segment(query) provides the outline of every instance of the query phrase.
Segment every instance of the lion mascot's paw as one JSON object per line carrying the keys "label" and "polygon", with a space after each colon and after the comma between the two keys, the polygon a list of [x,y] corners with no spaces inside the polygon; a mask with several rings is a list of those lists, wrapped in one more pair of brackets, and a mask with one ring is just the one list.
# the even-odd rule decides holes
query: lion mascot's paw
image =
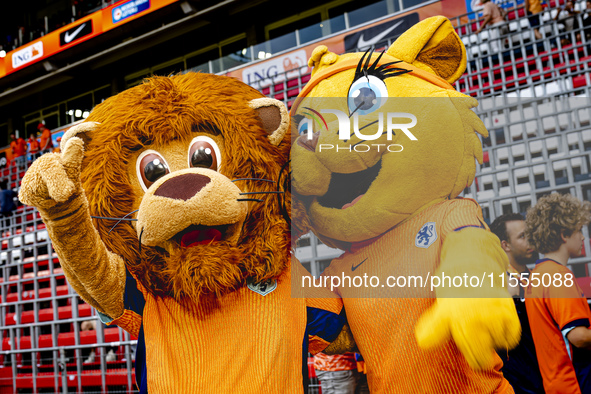
{"label": "lion mascot's paw", "polygon": [[53,208],[58,204],[66,204],[69,199],[78,197],[82,192],[80,180],[80,169],[84,153],[84,143],[82,139],[73,135],[84,131],[95,126],[92,122],[80,124],[69,130],[72,138],[64,139],[64,148],[62,153],[52,153],[44,155],[34,162],[23,178],[19,194],[19,201],[42,210],[47,210]]}

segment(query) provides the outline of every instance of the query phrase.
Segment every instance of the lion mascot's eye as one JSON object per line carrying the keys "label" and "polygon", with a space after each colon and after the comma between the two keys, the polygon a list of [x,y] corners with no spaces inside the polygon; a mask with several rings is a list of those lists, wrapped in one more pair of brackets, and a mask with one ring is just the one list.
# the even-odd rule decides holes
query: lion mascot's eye
{"label": "lion mascot's eye", "polygon": [[214,140],[205,136],[199,136],[194,138],[190,145],[188,155],[189,167],[198,168],[206,168],[218,171],[221,165],[221,154],[218,146]]}
{"label": "lion mascot's eye", "polygon": [[373,75],[369,75],[356,79],[349,89],[347,101],[350,114],[356,113],[360,115],[367,115],[379,109],[388,97],[388,93],[387,88],[383,80]]}
{"label": "lion mascot's eye", "polygon": [[157,152],[152,150],[149,150],[142,153],[137,160],[137,174],[144,192],[155,182],[160,178],[170,172],[169,167],[164,158]]}

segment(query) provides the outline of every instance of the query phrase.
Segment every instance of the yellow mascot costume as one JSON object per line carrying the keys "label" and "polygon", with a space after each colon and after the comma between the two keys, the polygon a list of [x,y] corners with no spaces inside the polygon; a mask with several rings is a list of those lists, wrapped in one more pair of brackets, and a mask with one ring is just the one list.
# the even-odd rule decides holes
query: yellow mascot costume
{"label": "yellow mascot costume", "polygon": [[[326,269],[324,276],[343,299],[349,324],[358,347],[366,362],[370,391],[378,393],[503,393],[513,391],[500,372],[502,364],[494,349],[510,349],[519,342],[520,328],[514,305],[502,283],[508,261],[497,237],[490,233],[482,218],[481,208],[474,200],[456,197],[475,177],[475,160],[482,161],[482,149],[477,134],[488,135],[484,125],[471,109],[477,105],[477,101],[456,91],[451,84],[461,76],[466,66],[465,49],[448,19],[432,16],[402,34],[383,54],[355,53],[338,56],[322,46],[315,49],[309,63],[313,70],[312,77],[292,108],[292,131],[300,131],[292,147],[292,187],[297,199],[292,205],[294,224],[301,231],[309,227],[325,243],[347,251]],[[343,125],[352,127],[343,133]]]}

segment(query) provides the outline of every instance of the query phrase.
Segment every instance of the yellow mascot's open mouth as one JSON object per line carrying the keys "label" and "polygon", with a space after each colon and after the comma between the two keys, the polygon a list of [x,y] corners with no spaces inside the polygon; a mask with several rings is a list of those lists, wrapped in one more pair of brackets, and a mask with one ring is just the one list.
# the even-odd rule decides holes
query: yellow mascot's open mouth
{"label": "yellow mascot's open mouth", "polygon": [[330,182],[327,193],[317,198],[318,203],[322,206],[329,208],[345,209],[351,207],[359,201],[368,190],[378,175],[382,165],[382,161],[380,159],[374,166],[358,172],[348,174],[338,173],[332,173]]}

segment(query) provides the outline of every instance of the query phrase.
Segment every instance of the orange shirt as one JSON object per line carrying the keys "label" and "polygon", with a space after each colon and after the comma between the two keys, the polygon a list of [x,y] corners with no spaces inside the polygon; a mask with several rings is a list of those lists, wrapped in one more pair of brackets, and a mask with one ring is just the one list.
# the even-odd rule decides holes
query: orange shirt
{"label": "orange shirt", "polygon": [[[128,293],[133,293],[129,278],[126,287],[126,312],[113,322],[136,336],[140,336],[140,328],[145,339],[145,358],[147,390],[151,393],[303,393],[304,371],[307,375],[307,349],[322,350],[339,334],[345,319],[339,316],[343,304],[339,298],[308,299],[292,297],[291,274],[289,269],[275,281],[271,281],[261,288],[251,284],[218,298],[213,302],[208,302],[185,309],[171,298],[154,298],[138,281],[136,286],[141,293],[135,299],[144,297],[145,304],[138,314],[131,305],[135,302],[127,301]],[[138,374],[138,361],[136,357],[136,377]]]}
{"label": "orange shirt", "polygon": [[[435,349],[425,350],[418,346],[415,335],[415,327],[418,319],[436,301],[430,288],[411,285],[405,289],[386,289],[378,286],[374,298],[367,298],[366,287],[341,287],[337,290],[342,295],[348,321],[360,352],[366,363],[369,388],[372,393],[504,393],[513,391],[500,372],[502,362],[494,352],[497,362],[494,368],[477,372],[471,368],[452,340]],[[370,244],[346,253],[332,262],[323,275],[348,276],[378,276],[382,285],[389,275],[400,276],[419,276],[426,278],[428,273],[433,274],[439,265],[441,248],[447,234],[465,227],[484,227],[480,206],[472,199],[455,199],[441,202],[428,208],[397,226]]]}
{"label": "orange shirt", "polygon": [[12,150],[13,156],[15,157],[24,156],[26,153],[27,148],[25,140],[22,138],[17,138],[16,140],[12,141],[10,145]]}
{"label": "orange shirt", "polygon": [[528,11],[533,14],[535,14],[539,13],[543,11],[543,6],[542,8],[541,0],[526,0],[525,6]]}
{"label": "orange shirt", "polygon": [[[531,286],[532,276],[530,276],[530,284],[526,292],[526,305],[528,318],[536,349],[537,357],[546,393],[550,394],[581,393],[573,361],[573,353],[577,350],[571,345],[563,331],[576,326],[590,327],[591,315],[588,303],[571,270],[552,259],[542,259],[537,262],[532,274],[537,274],[541,281],[540,286],[535,287]],[[564,282],[566,275],[572,275],[572,286],[562,286],[557,282],[557,286],[553,286],[555,276]],[[591,353],[587,352],[586,356],[588,360]]]}
{"label": "orange shirt", "polygon": [[53,147],[53,143],[51,137],[51,132],[48,128],[44,128],[42,134],[40,138],[40,145],[41,149],[48,149]]}
{"label": "orange shirt", "polygon": [[39,152],[40,148],[40,145],[36,138],[29,138],[28,141],[30,149],[30,153],[35,153]]}

